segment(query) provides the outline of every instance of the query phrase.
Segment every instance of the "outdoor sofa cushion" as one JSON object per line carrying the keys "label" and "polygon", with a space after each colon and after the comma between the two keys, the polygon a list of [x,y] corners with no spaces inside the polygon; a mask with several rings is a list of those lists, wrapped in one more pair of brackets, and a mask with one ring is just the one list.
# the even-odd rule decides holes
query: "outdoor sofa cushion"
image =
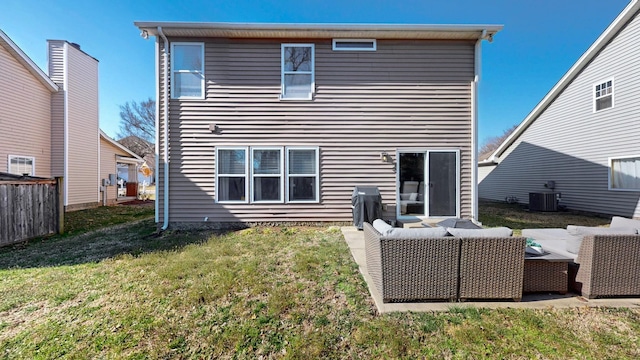
{"label": "outdoor sofa cushion", "polygon": [[639,233],[640,235],[640,220],[632,219],[617,216],[613,216],[610,224],[610,228],[624,228],[635,229],[637,233]]}
{"label": "outdoor sofa cushion", "polygon": [[384,236],[388,239],[409,239],[432,238],[436,238],[443,237],[447,235],[447,230],[438,226],[433,228],[393,228],[387,232],[388,233]]}
{"label": "outdoor sofa cushion", "polygon": [[381,219],[377,219],[373,221],[372,225],[376,231],[377,231],[384,236],[385,235],[387,235],[388,231],[392,229],[393,229],[393,227]]}
{"label": "outdoor sofa cushion", "polygon": [[446,228],[446,231],[450,234],[456,237],[465,238],[475,238],[480,237],[484,238],[495,237],[508,237],[512,236],[512,230],[507,227],[495,227],[497,228],[475,229],[453,228]]}
{"label": "outdoor sofa cushion", "polygon": [[566,228],[568,233],[575,236],[566,241],[566,250],[571,253],[578,254],[584,235],[632,235],[637,234],[637,230],[633,228],[612,228],[592,227],[569,225]]}

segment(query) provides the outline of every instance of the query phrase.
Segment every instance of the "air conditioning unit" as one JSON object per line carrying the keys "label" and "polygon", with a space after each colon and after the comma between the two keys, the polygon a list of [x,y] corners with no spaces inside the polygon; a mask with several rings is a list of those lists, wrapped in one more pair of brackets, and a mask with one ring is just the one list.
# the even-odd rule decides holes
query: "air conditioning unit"
{"label": "air conditioning unit", "polygon": [[558,211],[558,200],[560,196],[560,193],[554,192],[545,192],[541,193],[529,193],[529,211],[553,212]]}

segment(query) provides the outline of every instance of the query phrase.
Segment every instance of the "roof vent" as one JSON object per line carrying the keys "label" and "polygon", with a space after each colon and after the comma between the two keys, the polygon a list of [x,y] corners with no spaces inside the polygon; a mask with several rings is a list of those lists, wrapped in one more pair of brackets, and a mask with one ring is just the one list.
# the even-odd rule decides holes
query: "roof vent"
{"label": "roof vent", "polygon": [[81,50],[81,46],[79,44],[75,43],[70,43],[72,46],[79,50]]}

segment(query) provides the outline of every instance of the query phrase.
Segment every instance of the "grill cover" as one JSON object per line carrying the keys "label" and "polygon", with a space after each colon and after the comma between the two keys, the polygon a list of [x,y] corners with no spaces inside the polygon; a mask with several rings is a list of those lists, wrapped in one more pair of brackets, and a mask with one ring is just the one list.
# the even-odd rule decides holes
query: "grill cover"
{"label": "grill cover", "polygon": [[356,186],[352,194],[353,225],[362,231],[364,222],[372,223],[376,219],[382,218],[382,202],[381,195],[377,187],[370,187]]}

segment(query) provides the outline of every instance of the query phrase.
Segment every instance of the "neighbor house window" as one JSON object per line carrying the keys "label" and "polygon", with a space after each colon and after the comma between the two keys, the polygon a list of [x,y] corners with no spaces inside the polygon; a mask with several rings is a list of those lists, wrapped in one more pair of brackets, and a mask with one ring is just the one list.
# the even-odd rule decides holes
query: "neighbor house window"
{"label": "neighbor house window", "polygon": [[219,203],[270,203],[319,202],[319,182],[318,149],[303,147],[253,147],[251,148],[217,148],[217,169],[216,198]]}
{"label": "neighbor house window", "polygon": [[282,44],[282,60],[281,67],[282,71],[281,78],[281,99],[294,100],[311,100],[314,92],[315,83],[314,80],[314,44]]}
{"label": "neighbor house window", "polygon": [[288,202],[318,202],[318,185],[319,179],[318,172],[318,152],[316,148],[287,148],[288,170]]}
{"label": "neighbor house window", "polygon": [[9,155],[8,160],[8,172],[12,174],[20,175],[35,176],[35,157],[30,157]]}
{"label": "neighbor house window", "polygon": [[613,107],[613,80],[607,80],[607,81],[594,85],[594,111],[597,111]]}
{"label": "neighbor house window", "polygon": [[204,99],[204,43],[188,42],[178,42],[171,45],[171,97],[175,99]]}
{"label": "neighbor house window", "polygon": [[333,39],[333,51],[376,51],[377,45],[375,39]]}
{"label": "neighbor house window", "polygon": [[612,158],[610,160],[610,189],[615,190],[619,190],[640,191],[640,156],[633,156],[635,157]]}
{"label": "neighbor house window", "polygon": [[216,199],[220,202],[238,202],[243,203],[247,202],[247,198],[248,184],[247,179],[248,173],[247,148],[226,148],[217,150],[216,162],[217,166],[217,183],[216,190],[217,194]]}
{"label": "neighbor house window", "polygon": [[252,148],[252,162],[253,166],[252,171],[252,202],[283,202],[283,161],[281,148]]}

